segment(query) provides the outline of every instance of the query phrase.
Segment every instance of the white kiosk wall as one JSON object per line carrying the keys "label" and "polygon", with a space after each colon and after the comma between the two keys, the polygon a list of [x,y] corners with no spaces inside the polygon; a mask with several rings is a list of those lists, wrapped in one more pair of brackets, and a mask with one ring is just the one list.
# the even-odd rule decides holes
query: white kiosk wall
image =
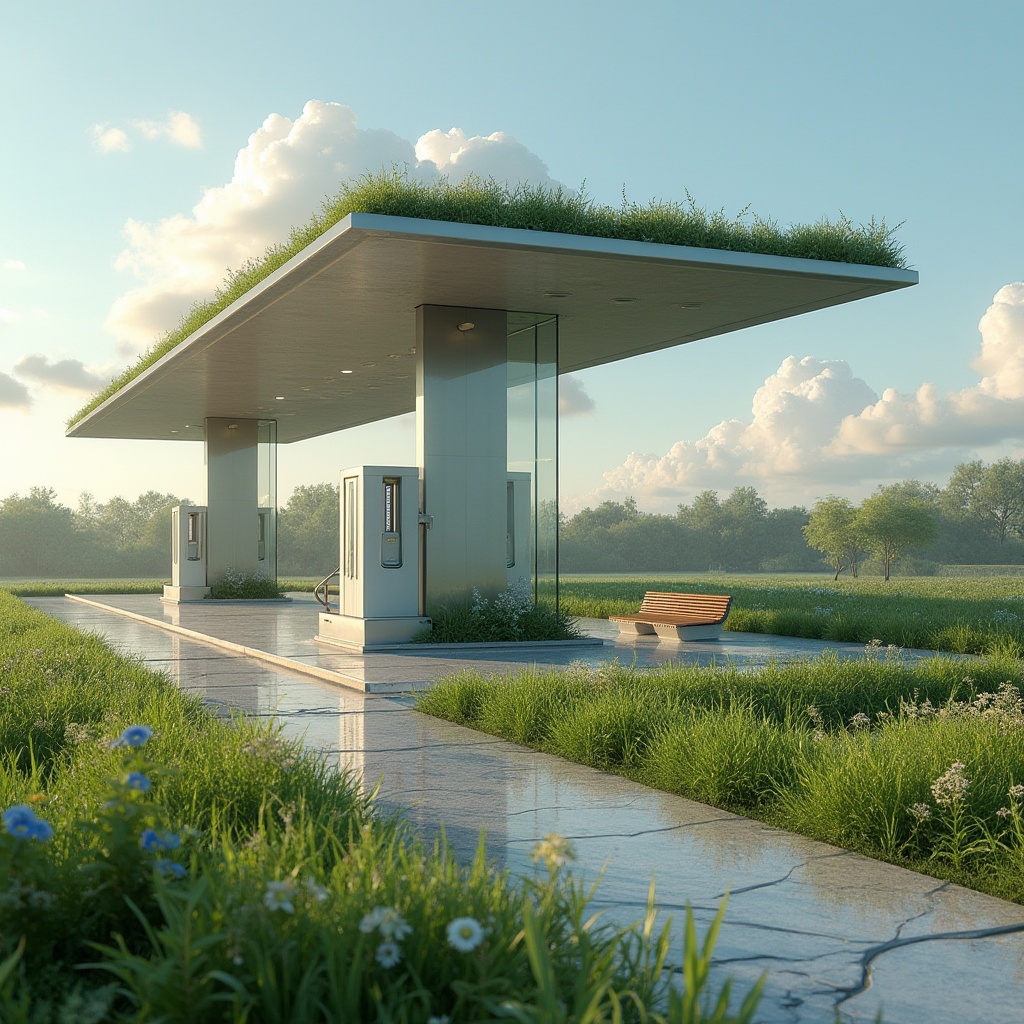
{"label": "white kiosk wall", "polygon": [[339,614],[321,613],[318,640],[362,647],[403,642],[430,624],[429,618],[420,616],[419,473],[416,467],[362,466],[341,473],[340,506],[340,547]]}
{"label": "white kiosk wall", "polygon": [[172,559],[171,586],[164,586],[164,597],[168,600],[177,602],[203,599],[211,592],[207,582],[207,555],[206,506],[183,505],[172,507],[171,546]]}

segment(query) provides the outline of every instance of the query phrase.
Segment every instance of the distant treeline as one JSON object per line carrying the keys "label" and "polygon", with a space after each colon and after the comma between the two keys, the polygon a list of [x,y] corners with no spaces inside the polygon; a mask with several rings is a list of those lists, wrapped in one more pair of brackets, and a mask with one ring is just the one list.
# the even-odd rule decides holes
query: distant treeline
{"label": "distant treeline", "polygon": [[[991,465],[977,461],[958,465],[945,488],[910,480],[878,488],[859,505],[829,495],[808,510],[800,507],[770,509],[753,487],[738,487],[722,499],[716,491],[705,490],[671,514],[641,513],[633,499],[607,501],[560,520],[560,564],[563,572],[754,571],[814,571],[883,572],[887,553],[894,572],[927,574],[946,564],[1024,565],[1024,460],[1003,459]],[[132,501],[118,497],[101,504],[83,493],[75,510],[60,504],[53,489],[33,487],[25,497],[15,494],[0,501],[0,577],[168,577],[170,570],[170,508],[189,499],[151,491]],[[281,576],[323,576],[338,566],[338,486],[318,484],[296,488],[278,516],[278,563]]]}

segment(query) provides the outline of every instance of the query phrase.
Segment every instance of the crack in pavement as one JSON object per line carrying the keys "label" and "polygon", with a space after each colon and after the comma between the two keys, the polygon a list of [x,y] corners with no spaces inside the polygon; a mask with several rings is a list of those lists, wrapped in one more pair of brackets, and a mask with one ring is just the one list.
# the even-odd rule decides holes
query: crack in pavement
{"label": "crack in pavement", "polygon": [[897,937],[868,948],[861,957],[861,982],[857,985],[835,991],[845,993],[833,1004],[838,1008],[844,1003],[867,991],[871,986],[871,977],[874,962],[880,957],[890,951],[921,943],[941,941],[970,941],[996,937],[1009,934],[1024,933],[1024,921],[1017,924],[997,926],[986,928],[934,933],[905,938]]}

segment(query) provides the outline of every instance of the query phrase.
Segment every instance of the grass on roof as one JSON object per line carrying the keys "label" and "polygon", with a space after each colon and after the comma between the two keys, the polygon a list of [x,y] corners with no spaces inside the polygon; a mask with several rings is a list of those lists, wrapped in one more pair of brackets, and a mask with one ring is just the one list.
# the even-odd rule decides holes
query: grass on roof
{"label": "grass on roof", "polygon": [[428,182],[412,179],[404,169],[392,168],[344,183],[337,195],[326,200],[308,223],[292,229],[287,241],[269,247],[261,258],[252,258],[228,276],[210,300],[194,304],[178,324],[67,421],[72,426],[350,213],[366,213],[660,243],[906,269],[903,247],[884,219],[856,227],[847,217],[781,228],[776,222],[742,210],[735,218],[698,206],[687,191],[685,202],[654,199],[643,205],[629,200],[624,192],[620,209],[595,203],[582,188],[577,192],[470,177],[455,185],[446,178]]}

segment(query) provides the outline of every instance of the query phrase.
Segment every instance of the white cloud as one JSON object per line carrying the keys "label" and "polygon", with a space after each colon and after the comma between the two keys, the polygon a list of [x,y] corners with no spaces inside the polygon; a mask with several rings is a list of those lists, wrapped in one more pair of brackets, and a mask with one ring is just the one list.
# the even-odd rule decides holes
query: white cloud
{"label": "white cloud", "polygon": [[453,180],[461,180],[470,175],[506,182],[528,182],[553,186],[559,184],[549,177],[546,164],[535,154],[505,132],[497,132],[485,137],[478,136],[468,137],[461,129],[453,127],[446,133],[436,129],[422,135],[415,145],[416,160],[433,163],[441,174],[446,174]]}
{"label": "white cloud", "polygon": [[28,409],[33,402],[27,389],[23,384],[7,374],[0,372],[0,408],[15,409]]}
{"label": "white cloud", "polygon": [[165,138],[174,144],[185,148],[198,149],[203,146],[201,129],[195,118],[183,111],[169,111],[166,120],[161,122],[142,120],[132,121],[133,126],[139,130],[145,138],[151,140]]}
{"label": "white cloud", "polygon": [[342,181],[393,166],[408,167],[410,173],[429,179],[445,172],[456,182],[473,173],[553,185],[544,164],[514,139],[500,132],[489,136],[468,138],[457,128],[448,133],[428,132],[415,144],[387,130],[359,128],[352,108],[336,103],[309,100],[296,120],[272,113],[251,136],[236,157],[233,175],[225,185],[206,189],[192,211],[152,223],[129,221],[125,227],[127,245],[117,259],[117,268],[131,272],[142,284],[121,296],[111,308],[105,326],[124,343],[144,348],[175,324],[192,303],[210,297],[225,277],[225,268],[237,268],[247,260],[261,255],[267,246],[286,239],[292,226],[307,222],[325,197],[336,193]]}
{"label": "white cloud", "polygon": [[594,399],[586,392],[584,383],[576,376],[569,374],[558,378],[558,408],[560,417],[586,414],[592,412],[595,407]]}
{"label": "white cloud", "polygon": [[910,396],[887,388],[880,397],[843,362],[789,356],[754,395],[750,419],[722,421],[697,441],[679,441],[661,456],[631,453],[623,464],[604,474],[605,486],[576,502],[591,502],[628,494],[651,501],[686,498],[704,488],[727,490],[739,484],[753,484],[766,495],[802,493],[809,496],[844,485],[860,491],[878,481],[934,472],[949,472],[954,462],[971,457],[978,449],[1024,439],[1024,282],[1002,287],[979,323],[982,339],[980,355],[970,364],[983,376],[975,386],[941,395],[934,384],[924,383]]}
{"label": "white cloud", "polygon": [[23,261],[16,259],[8,259],[3,262],[2,266],[4,270],[18,272],[26,270],[26,265]]}
{"label": "white cloud", "polygon": [[17,312],[3,308],[0,308],[0,325],[9,325],[14,323],[19,319],[19,315]]}
{"label": "white cloud", "polygon": [[43,355],[29,355],[22,358],[14,367],[14,372],[17,376],[41,385],[65,391],[92,393],[103,388],[109,381],[110,377],[88,371],[80,360],[66,359],[51,363],[48,357]]}
{"label": "white cloud", "polygon": [[104,123],[93,125],[92,130],[94,142],[98,149],[103,153],[116,152],[127,152],[132,148],[130,139],[125,131],[116,127],[111,127]]}

